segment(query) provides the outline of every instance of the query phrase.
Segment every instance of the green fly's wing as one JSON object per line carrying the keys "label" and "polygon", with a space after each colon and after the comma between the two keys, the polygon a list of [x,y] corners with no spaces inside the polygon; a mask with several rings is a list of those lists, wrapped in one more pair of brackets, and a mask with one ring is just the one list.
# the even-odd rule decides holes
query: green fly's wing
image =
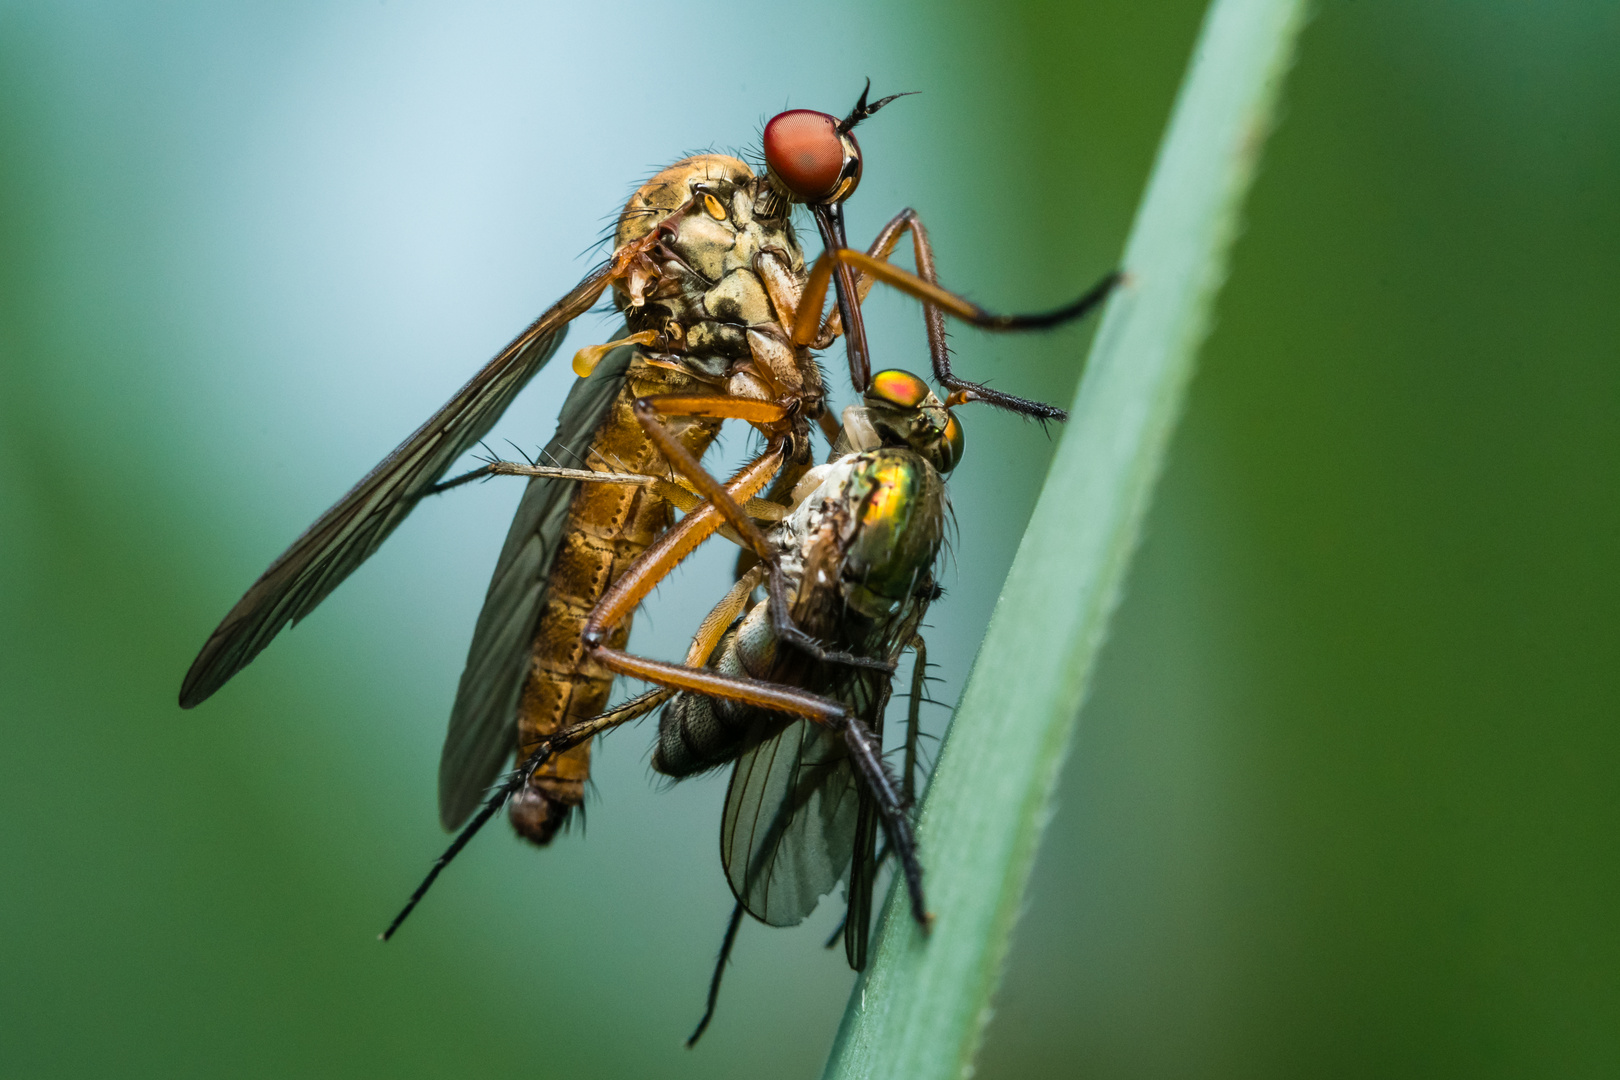
{"label": "green fly's wing", "polygon": [[856,832],[859,791],[843,740],[835,732],[802,719],[744,753],[735,763],[721,826],[722,862],[735,897],[753,916],[772,926],[792,926],[804,920],[843,877],[851,861]]}
{"label": "green fly's wing", "polygon": [[863,790],[859,794],[859,807],[848,882],[846,887],[847,907],[844,925],[846,957],[851,968],[857,971],[864,970],[870,936],[873,894],[878,867],[876,855],[876,839],[878,820],[877,806],[871,795]]}

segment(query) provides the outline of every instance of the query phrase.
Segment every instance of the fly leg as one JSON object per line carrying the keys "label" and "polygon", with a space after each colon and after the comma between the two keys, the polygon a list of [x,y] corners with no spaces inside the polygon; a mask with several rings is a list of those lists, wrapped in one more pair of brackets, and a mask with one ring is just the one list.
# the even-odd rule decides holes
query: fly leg
{"label": "fly leg", "polygon": [[477,468],[436,484],[427,490],[426,495],[439,494],[473,481],[500,475],[520,476],[534,478],[541,477],[565,480],[635,484],[656,487],[671,483],[661,478],[642,474],[614,472],[602,472],[586,469],[543,466],[490,459]]}
{"label": "fly leg", "polygon": [[[871,370],[866,336],[851,264],[841,260],[829,265],[829,271],[836,284],[836,300],[843,327],[852,382],[858,391],[864,391],[870,381]],[[841,252],[847,249],[842,207],[839,203],[812,206],[812,212],[823,241],[825,252]],[[818,288],[814,276],[808,284],[794,322],[801,325],[808,319],[813,330],[824,300],[829,274],[823,272]],[[795,344],[806,344],[812,339],[808,336],[802,337],[796,331],[794,338]],[[815,264],[820,269],[825,254]]]}
{"label": "fly leg", "polygon": [[390,939],[420,902],[442,872],[491,818],[499,812],[510,798],[526,786],[537,769],[553,757],[585,742],[602,732],[650,713],[673,696],[673,691],[656,689],[642,694],[613,709],[559,731],[542,741],[530,755],[499,784],[495,786],[479,811],[461,830],[434,864],[400,911],[378,939],[386,941]]}
{"label": "fly leg", "polygon": [[696,1027],[685,1043],[686,1048],[693,1048],[709,1025],[715,1013],[721,983],[725,969],[729,962],[745,910],[739,901],[734,907],[727,926],[708,991],[705,1010]]}
{"label": "fly leg", "polygon": [[839,701],[786,685],[645,658],[603,646],[591,648],[591,658],[612,671],[676,691],[687,691],[808,719],[841,735],[852,763],[874,803],[890,847],[898,854],[915,920],[926,930],[930,923],[913,831],[906,814],[899,785],[882,760],[880,743],[869,726]]}
{"label": "fly leg", "polygon": [[[871,791],[862,791],[859,797],[851,864],[846,891],[846,909],[843,925],[846,960],[853,970],[864,971],[869,946],[873,895],[878,869],[875,857],[878,821],[881,815],[877,800]],[[892,688],[892,680],[883,680],[880,693],[870,705],[868,728],[881,757],[883,722]],[[903,815],[911,807],[902,805]]]}
{"label": "fly leg", "polygon": [[[507,778],[493,789],[482,808],[458,834],[381,937],[388,941],[424,896],[442,871],[511,797],[524,788],[536,770],[548,760],[615,727],[649,714],[674,696],[675,690],[660,688],[643,693],[606,712],[560,730],[542,741]],[[763,568],[742,578],[702,621],[687,654],[686,664],[699,667],[706,664],[723,634],[746,605],[748,596],[763,574]]]}
{"label": "fly leg", "polygon": [[914,635],[908,644],[915,654],[908,705],[907,728],[904,749],[902,780],[902,796],[908,808],[915,804],[916,788],[917,749],[919,730],[920,708],[926,688],[927,655],[925,642],[920,635]]}
{"label": "fly leg", "polygon": [[[514,794],[523,789],[535,771],[550,758],[615,727],[653,712],[677,693],[673,689],[657,687],[595,717],[563,729],[542,741],[522,764],[494,789],[479,812],[461,831],[434,865],[380,938],[389,940],[426,894],[442,871]],[[686,664],[698,667],[705,666],[726,630],[746,606],[748,597],[765,573],[763,565],[742,577],[702,621],[687,654]],[[712,1018],[717,1001],[721,975],[731,953],[740,924],[743,908],[736,906],[724,940],[716,972],[712,978],[705,1014],[686,1045],[694,1045]]]}
{"label": "fly leg", "polygon": [[[851,966],[856,970],[863,970],[865,935],[869,927],[871,885],[881,864],[887,857],[887,847],[875,860],[871,860],[871,825],[869,799],[863,799],[857,831],[859,849],[853,855],[851,893],[862,888],[855,878],[860,875],[865,884],[862,916],[856,920],[862,928],[858,963],[854,944],[850,943]],[[730,916],[709,986],[704,1013],[685,1045],[689,1048],[693,1047],[709,1026],[716,1010],[720,988],[746,908],[737,901]],[[825,946],[830,948],[852,923],[849,911]],[[881,716],[881,704],[876,713]],[[718,607],[710,618],[719,612]]]}
{"label": "fly leg", "polygon": [[[901,786],[902,803],[908,810],[915,806],[916,795],[917,749],[920,707],[926,683],[926,646],[920,635],[914,635],[908,643],[915,655],[915,666],[912,674]],[[851,917],[849,911],[824,943],[824,947],[830,949],[845,935]],[[873,879],[892,853],[886,844],[877,853],[872,863],[872,875]]]}
{"label": "fly leg", "polygon": [[858,656],[844,651],[827,649],[794,622],[787,594],[786,579],[773,560],[770,564],[771,572],[767,582],[768,609],[773,629],[778,639],[824,663],[836,663],[873,669],[891,674],[896,666],[889,661]]}
{"label": "fly leg", "polygon": [[[733,528],[740,521],[739,535],[763,536],[735,500],[749,498],[762,489],[784,462],[786,437],[774,437],[762,455],[739,471],[728,484],[722,485],[697,464],[695,458],[654,419],[655,442],[677,468],[689,465],[700,493],[708,497],[637,557],[606,590],[586,621],[581,637],[588,651],[599,650],[609,631],[630,613],[697,546],[721,527],[727,508],[734,513]],[[724,499],[724,509],[712,498],[716,492]]]}
{"label": "fly leg", "polygon": [[[691,513],[633,564],[605,595],[585,625],[584,638],[587,647],[599,647],[614,624],[630,612],[690,549],[672,541],[687,523],[712,511],[725,518],[741,543],[768,567],[772,622],[782,639],[821,661],[890,672],[894,669],[890,663],[825,648],[793,622],[786,601],[786,581],[775,552],[763,533],[735,499],[662,424],[658,414],[690,416],[728,415],[763,422],[773,408],[777,420],[786,418],[786,409],[774,403],[707,395],[664,395],[636,400],[634,414],[668,463],[707,499],[707,505]],[[780,454],[784,437],[780,436],[770,444]],[[718,520],[705,516],[704,522],[715,522],[703,536],[718,527]]]}
{"label": "fly leg", "polygon": [[[475,469],[436,486],[428,492],[434,494],[475,480],[498,476],[557,479],[596,483],[608,483],[643,486],[651,489],[662,499],[684,513],[697,508],[705,501],[690,484],[651,475],[586,469],[544,466],[494,459]],[[749,517],[757,521],[775,522],[787,517],[788,508],[779,503],[759,498],[750,498],[740,504]]]}
{"label": "fly leg", "polygon": [[[997,315],[939,286],[931,246],[919,217],[908,208],[887,225],[869,252],[830,247],[817,259],[803,292],[804,298],[796,314],[793,336],[795,343],[811,343],[829,335],[830,323],[818,333],[817,323],[829,281],[835,281],[846,267],[859,271],[860,282],[853,289],[860,298],[879,280],[923,301],[934,373],[941,384],[964,395],[960,400],[980,400],[1042,419],[1064,419],[1066,414],[1055,407],[1024,399],[958,378],[951,370],[942,317],[946,312],[991,332],[1045,329],[1085,316],[1097,307],[1123,279],[1121,271],[1112,272],[1071,303],[1048,312],[1024,315]],[[886,261],[904,231],[911,231],[918,274],[912,274]],[[841,304],[838,314],[845,326],[848,318]],[[858,320],[859,305],[851,308]]]}
{"label": "fly leg", "polygon": [[[867,256],[886,261],[891,257],[900,239],[915,224],[918,231],[922,230],[920,219],[914,210],[907,208],[884,226],[867,250]],[[807,344],[813,349],[822,350],[830,346],[834,339],[842,334],[842,314],[836,307],[822,322],[817,337]],[[865,274],[856,274],[855,279],[857,306],[864,301],[875,283],[875,279]],[[923,266],[922,259],[927,258],[929,270],[925,272],[919,269],[919,274],[927,280],[937,283],[932,267],[932,252],[925,238],[920,242],[926,246],[926,254],[919,257],[918,266]],[[932,322],[937,316],[937,309],[925,303],[924,310],[930,324],[930,344],[936,340]],[[938,329],[938,337],[943,343],[944,331],[942,317]],[[798,308],[796,304],[790,322],[796,324]]]}
{"label": "fly leg", "polygon": [[[818,290],[818,278],[824,281],[829,271],[823,269],[823,261],[852,265],[875,278],[982,329],[998,332],[1045,329],[1080,318],[1097,308],[1124,278],[1118,270],[1107,275],[1073,302],[1051,311],[1025,315],[996,315],[924,278],[861,252],[847,249],[823,255],[812,270],[806,293],[813,297]],[[1014,411],[1044,419],[1066,419],[1066,411],[958,378],[951,371],[939,319],[930,320],[930,344],[936,379],[957,393],[960,400],[981,400]],[[825,284],[819,284],[819,291],[824,293]]]}

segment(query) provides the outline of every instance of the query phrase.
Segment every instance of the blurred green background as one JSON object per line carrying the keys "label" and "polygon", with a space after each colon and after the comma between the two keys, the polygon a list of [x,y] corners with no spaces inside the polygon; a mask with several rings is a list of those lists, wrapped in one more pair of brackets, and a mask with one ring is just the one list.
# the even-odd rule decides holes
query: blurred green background
{"label": "blurred green background", "polygon": [[[491,483],[424,506],[369,565],[216,698],[192,713],[173,705],[182,672],[216,619],[293,536],[591,263],[582,255],[638,177],[696,147],[748,147],[765,117],[785,106],[846,110],[867,74],[877,90],[920,89],[862,129],[867,176],[850,212],[856,238],[910,204],[930,223],[947,280],[989,306],[1038,310],[1074,293],[1116,258],[1202,13],[1199,2],[907,6],[565,5],[0,3],[0,1076],[817,1076],[851,981],[839,955],[819,949],[836,904],[795,932],[745,927],[716,1023],[697,1052],[684,1051],[729,907],[715,844],[723,780],[663,788],[647,771],[645,729],[602,745],[588,829],[537,853],[497,828],[479,839],[393,944],[373,939],[443,843],[433,811],[435,756],[474,617],[518,491]],[[1620,10],[1610,3],[1360,3],[1324,2],[1305,36],[1188,410],[1070,762],[980,1068],[980,1076],[1612,1076],[1620,1073],[1620,707],[1620,93]],[[961,532],[929,643],[954,701],[1052,448],[1038,427],[979,412],[953,486]],[[1020,392],[1069,399],[1088,339],[1085,328],[1018,342],[956,332],[962,370]],[[712,551],[663,588],[637,624],[637,646],[670,657],[724,581],[726,554]],[[885,364],[922,367],[921,318],[908,301],[873,302],[877,354]],[[546,438],[567,374],[541,376],[495,434],[531,448]]]}

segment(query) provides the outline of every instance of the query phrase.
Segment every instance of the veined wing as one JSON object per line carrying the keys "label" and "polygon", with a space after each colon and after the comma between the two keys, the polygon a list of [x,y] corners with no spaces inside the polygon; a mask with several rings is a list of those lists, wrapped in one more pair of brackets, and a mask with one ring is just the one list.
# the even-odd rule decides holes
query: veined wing
{"label": "veined wing", "polygon": [[[530,480],[511,526],[478,619],[450,719],[439,768],[440,821],[445,829],[454,830],[479,805],[514,746],[517,704],[529,666],[536,623],[544,604],[544,587],[559,545],[577,481],[538,477]],[[544,461],[570,467],[588,467],[584,459],[593,437],[609,411],[636,350],[627,345],[608,354],[589,377],[577,381],[565,401],[554,436],[546,448]]]}
{"label": "veined wing", "polygon": [[376,549],[447,469],[487,433],[515,396],[558,347],[568,323],[593,305],[610,280],[606,268],[589,276],[509,344],[430,419],[400,445],[284,552],[231,610],[208,639],[186,676],[180,695],[180,706],[189,708],[206,699],[259,653],[282,628],[303,618]]}
{"label": "veined wing", "polygon": [[740,756],[735,766],[724,810],[721,831],[722,861],[736,899],[755,917],[773,927],[799,924],[844,876],[851,860],[857,829],[859,790],[843,741],[835,732],[802,719]]}
{"label": "veined wing", "polygon": [[846,956],[851,969],[858,971],[864,970],[869,941],[874,888],[878,865],[876,850],[878,815],[875,803],[869,793],[862,790],[859,794],[859,808],[849,874],[846,886],[847,905],[844,926]]}

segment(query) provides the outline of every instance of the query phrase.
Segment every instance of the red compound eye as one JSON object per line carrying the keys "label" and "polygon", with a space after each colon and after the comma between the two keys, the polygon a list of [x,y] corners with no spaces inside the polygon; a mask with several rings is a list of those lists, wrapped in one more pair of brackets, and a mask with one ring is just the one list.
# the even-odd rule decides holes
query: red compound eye
{"label": "red compound eye", "polygon": [[837,186],[844,166],[844,146],[837,130],[837,119],[827,114],[809,110],[792,110],[777,115],[766,124],[763,137],[765,159],[769,168],[794,196],[803,201],[814,202],[831,194]]}

